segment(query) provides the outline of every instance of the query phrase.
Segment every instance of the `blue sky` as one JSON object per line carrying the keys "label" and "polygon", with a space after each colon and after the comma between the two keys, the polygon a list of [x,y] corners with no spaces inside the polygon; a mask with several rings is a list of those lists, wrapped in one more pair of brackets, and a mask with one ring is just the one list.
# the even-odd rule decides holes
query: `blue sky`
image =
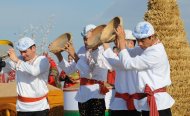
{"label": "blue sky", "polygon": [[[42,40],[46,40],[45,43],[48,44],[60,35],[67,32],[71,33],[73,37],[73,42],[77,51],[83,44],[83,42],[80,34],[84,26],[91,23],[96,25],[105,24],[110,21],[113,17],[117,16],[121,16],[123,19],[125,28],[132,29],[138,22],[143,20],[144,13],[147,9],[147,0],[29,0],[0,0],[0,15],[1,19],[0,24],[0,39],[6,39],[10,40],[14,42],[17,41],[20,36],[24,35],[31,36],[31,32],[34,34],[38,43],[42,41]],[[188,37],[190,43],[190,21],[188,17],[190,16],[190,0],[178,0],[182,19],[183,19],[186,30]],[[41,39],[46,38],[48,39]]]}

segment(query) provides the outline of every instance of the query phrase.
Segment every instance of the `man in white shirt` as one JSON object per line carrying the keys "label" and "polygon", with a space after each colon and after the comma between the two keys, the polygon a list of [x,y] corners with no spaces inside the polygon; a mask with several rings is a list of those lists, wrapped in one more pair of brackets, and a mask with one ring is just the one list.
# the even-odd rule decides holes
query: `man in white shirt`
{"label": "man in white shirt", "polygon": [[25,37],[19,40],[16,46],[18,50],[19,50],[21,55],[18,58],[13,48],[9,49],[8,53],[11,61],[7,62],[7,64],[5,68],[3,68],[3,72],[8,72],[13,69],[16,71],[16,88],[18,95],[17,101],[16,104],[17,116],[48,116],[48,113],[50,108],[47,99],[48,89],[47,85],[49,72],[49,64],[48,59],[44,56],[37,56],[36,51],[36,47],[35,42],[31,38]]}
{"label": "man in white shirt", "polygon": [[[123,28],[119,25],[116,31],[116,32],[118,39],[119,48],[121,49],[119,56],[120,61],[123,65],[126,70],[135,70],[137,71],[138,79],[138,83],[137,87],[138,91],[142,93],[142,97],[138,102],[138,108],[136,109],[142,110],[142,116],[172,116],[171,111],[170,109],[174,103],[174,99],[166,92],[166,87],[170,85],[171,84],[170,73],[170,66],[166,52],[164,46],[156,36],[153,27],[149,22],[144,21],[139,23],[138,23],[134,30],[133,35],[136,37],[138,44],[134,49],[129,50],[129,51],[125,49],[125,45],[123,43],[125,40],[125,34]],[[143,94],[145,95],[143,98]]]}
{"label": "man in white shirt", "polygon": [[[110,111],[111,116],[134,116],[141,116],[141,114],[140,112],[136,110],[136,108],[134,104],[134,99],[136,99],[136,94],[138,93],[137,88],[138,81],[137,80],[137,74],[135,70],[132,70],[126,71],[119,59],[118,55],[114,54],[114,53],[109,46],[109,44],[107,43],[103,43],[104,48],[105,50],[103,54],[108,61],[112,67],[116,72],[115,87],[115,92],[114,99],[110,106],[111,112]],[[124,44],[125,42],[125,48],[133,48],[135,47],[136,39],[132,34],[132,31],[130,30],[125,30],[125,39]],[[117,43],[117,40],[114,41],[116,47],[119,47]]]}
{"label": "man in white shirt", "polygon": [[108,67],[110,66],[103,56],[102,54],[104,50],[102,46],[97,48],[98,49],[91,50],[87,49],[87,42],[88,38],[91,34],[91,31],[96,28],[96,26],[92,24],[90,24],[86,26],[85,25],[84,29],[81,34],[83,38],[84,44],[79,50],[76,55],[74,48],[71,43],[69,43],[64,47],[66,47],[66,51],[72,56],[75,61],[74,63],[69,64],[67,60],[66,60],[62,57],[61,53],[57,53],[55,54],[57,57],[59,61],[59,66],[67,73],[65,74],[69,74],[78,70],[80,74],[80,87],[75,98],[78,102],[79,112],[80,112],[80,116],[104,116],[106,108],[105,103],[104,96],[105,98],[105,93],[108,92],[104,84],[105,81],[107,81],[107,75]]}

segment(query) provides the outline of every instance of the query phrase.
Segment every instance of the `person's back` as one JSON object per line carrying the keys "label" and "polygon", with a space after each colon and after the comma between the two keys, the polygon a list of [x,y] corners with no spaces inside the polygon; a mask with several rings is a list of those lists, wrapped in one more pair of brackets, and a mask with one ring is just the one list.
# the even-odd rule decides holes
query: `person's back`
{"label": "person's back", "polygon": [[[113,88],[115,83],[116,71],[111,69],[110,69],[111,70],[108,70],[107,77],[107,81]],[[112,47],[114,53],[117,55],[118,55],[119,51],[118,47],[114,46],[113,45],[113,49]]]}
{"label": "person's back", "polygon": [[[116,54],[109,48],[107,43],[102,44],[104,45],[105,52],[103,54],[107,60],[108,60],[112,67],[116,72],[115,85],[115,95],[110,107],[112,116],[123,115],[136,116],[140,116],[141,114],[136,109],[137,106],[135,106],[135,94],[139,92],[138,91],[137,89],[138,83],[137,72],[134,70],[125,70],[122,63],[119,60],[119,58],[117,54]],[[124,41],[126,49],[128,48],[132,48],[135,46],[135,42],[133,42],[137,40],[132,36],[132,31],[128,30],[125,33],[125,41]],[[115,42],[115,43],[116,47],[118,44],[116,44],[118,42]]]}
{"label": "person's back", "polygon": [[44,52],[43,55],[44,56],[48,59],[50,66],[49,71],[48,84],[49,84],[56,87],[60,88],[61,86],[59,79],[59,72],[57,66],[57,65],[54,60],[54,59],[51,58],[48,54],[49,53]]}

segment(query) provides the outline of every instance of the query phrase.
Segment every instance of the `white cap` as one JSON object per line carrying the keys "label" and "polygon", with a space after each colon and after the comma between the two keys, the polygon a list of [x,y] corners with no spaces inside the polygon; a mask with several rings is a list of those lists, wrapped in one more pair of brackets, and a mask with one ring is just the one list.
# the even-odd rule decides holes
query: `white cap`
{"label": "white cap", "polygon": [[30,47],[35,44],[34,40],[28,37],[24,37],[20,39],[19,40],[17,43],[16,48],[20,51],[24,51],[28,49]]}
{"label": "white cap", "polygon": [[84,27],[82,32],[81,33],[81,34],[84,38],[87,34],[89,30],[90,31],[92,29],[96,28],[96,26],[92,24],[88,24],[90,25],[87,25]]}
{"label": "white cap", "polygon": [[136,40],[136,38],[132,35],[132,31],[127,29],[125,31],[125,38],[128,40]]}
{"label": "white cap", "polygon": [[140,39],[149,37],[155,33],[154,30],[153,26],[148,22],[147,21],[143,21],[143,22],[138,23],[134,30],[133,34],[135,38]]}

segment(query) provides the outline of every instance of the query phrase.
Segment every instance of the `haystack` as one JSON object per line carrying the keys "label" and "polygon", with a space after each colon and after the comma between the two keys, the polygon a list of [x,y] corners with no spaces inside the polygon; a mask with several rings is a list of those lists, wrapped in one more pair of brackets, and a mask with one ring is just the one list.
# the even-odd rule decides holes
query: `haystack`
{"label": "haystack", "polygon": [[189,92],[190,86],[190,48],[186,35],[183,22],[181,18],[180,17],[180,13],[177,2],[176,0],[149,0],[148,3],[148,9],[146,13],[144,18],[145,20],[150,22],[154,25],[158,38],[162,41],[166,48],[166,49],[169,59],[171,67],[171,74],[172,84],[169,88],[168,86],[168,91],[174,98],[176,102],[172,109],[173,116],[190,116],[190,90]]}

